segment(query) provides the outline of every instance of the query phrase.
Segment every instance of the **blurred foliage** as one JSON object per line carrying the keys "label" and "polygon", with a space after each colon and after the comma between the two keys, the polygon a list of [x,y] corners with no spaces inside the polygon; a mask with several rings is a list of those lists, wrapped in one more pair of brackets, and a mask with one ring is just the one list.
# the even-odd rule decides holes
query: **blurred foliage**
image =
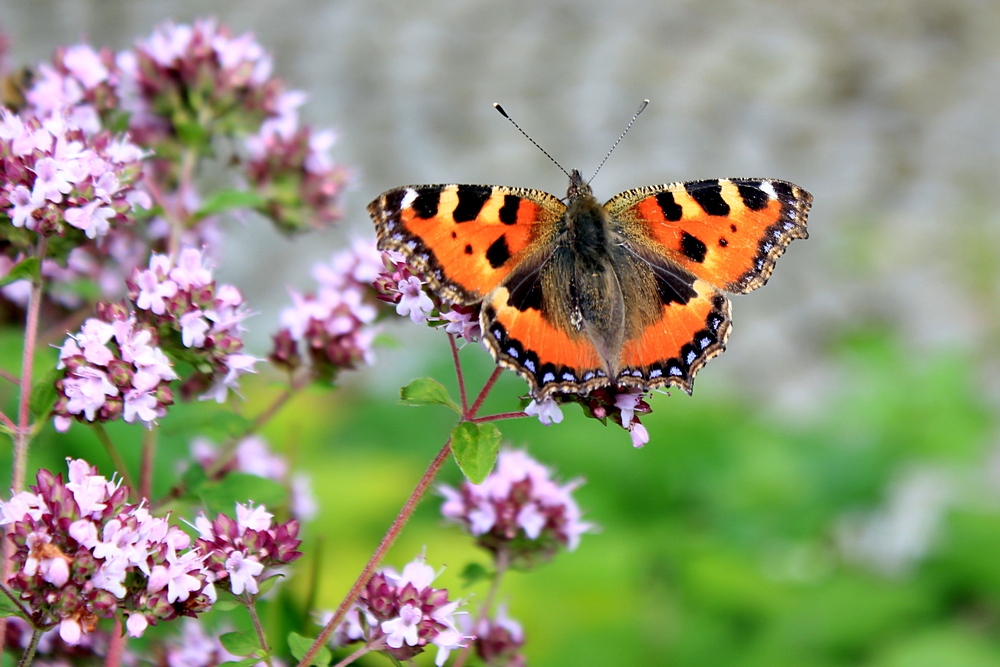
{"label": "blurred foliage", "polygon": [[[504,439],[558,470],[563,479],[587,478],[576,497],[601,532],[585,536],[579,549],[533,572],[508,574],[500,594],[526,629],[530,665],[644,664],[769,666],[779,664],[900,666],[1000,664],[1000,471],[991,470],[998,425],[979,389],[975,360],[959,355],[918,356],[901,349],[891,331],[871,329],[843,337],[830,349],[844,380],[833,400],[815,415],[764,415],[752,398],[705,392],[653,397],[653,413],[644,419],[653,438],[643,450],[632,450],[626,434],[569,410],[563,424],[544,428],[535,419],[500,423]],[[293,401],[264,434],[296,467],[309,472],[321,507],[320,519],[305,528],[300,574],[279,587],[263,612],[275,642],[292,630],[312,637],[319,630],[305,608],[314,597],[317,609],[334,607],[454,424],[452,412],[433,407],[412,407],[358,392],[309,390]],[[923,514],[896,513],[900,525],[873,532],[875,548],[890,548],[907,521],[932,523],[932,539],[893,565],[846,549],[842,529],[888,511],[894,489],[913,470],[931,471],[946,481],[949,491]],[[426,547],[429,562],[449,567],[438,582],[475,604],[485,595],[485,581],[465,589],[461,575],[469,561],[490,565],[456,529],[442,525],[436,497],[426,500],[386,561],[398,567]],[[157,493],[173,485],[178,462],[187,456],[189,431],[213,423],[217,440],[243,423],[242,417],[212,422],[209,405],[180,406],[165,419],[157,451]],[[51,430],[42,434],[33,453],[33,464],[59,468],[64,456],[84,456],[109,470],[107,459],[88,430],[75,426],[56,448]],[[136,465],[141,429],[111,427],[112,438],[122,443],[129,465]],[[251,417],[277,392],[277,387],[258,380],[241,411]],[[493,401],[510,410],[520,387],[515,377],[504,377]],[[488,357],[476,348],[463,353],[475,377],[489,373]],[[434,376],[447,379],[451,372],[443,358]],[[444,475],[453,484],[461,475],[451,464]],[[381,664],[384,659],[371,655],[359,664]],[[190,508],[177,508],[178,516],[194,516]]]}

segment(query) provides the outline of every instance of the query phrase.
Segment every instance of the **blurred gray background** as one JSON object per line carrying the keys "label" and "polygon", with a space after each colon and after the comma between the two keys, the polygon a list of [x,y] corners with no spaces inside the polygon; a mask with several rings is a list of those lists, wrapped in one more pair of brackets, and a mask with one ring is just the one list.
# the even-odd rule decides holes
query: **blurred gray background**
{"label": "blurred gray background", "polygon": [[[643,97],[652,103],[592,185],[601,200],[630,187],[671,181],[734,176],[764,176],[792,180],[815,194],[810,240],[793,244],[764,291],[734,300],[735,327],[727,355],[699,377],[699,383],[754,393],[775,410],[814,411],[846,378],[822,354],[831,337],[865,321],[898,326],[914,356],[952,349],[981,354],[988,390],[999,397],[997,252],[1000,247],[1000,3],[994,0],[817,2],[714,0],[691,1],[473,2],[465,0],[297,2],[15,2],[0,4],[0,28],[12,37],[11,65],[48,60],[55,46],[80,41],[122,49],[169,17],[182,23],[211,13],[238,33],[250,30],[275,57],[275,73],[311,96],[301,113],[308,124],[336,129],[340,137],[333,156],[355,170],[344,223],[331,233],[286,242],[257,220],[229,238],[224,276],[245,288],[260,318],[252,322],[262,355],[288,285],[309,288],[308,267],[353,235],[372,233],[363,207],[381,191],[404,183],[481,182],[540,188],[563,196],[565,177],[490,107],[499,100],[517,121],[567,168],[592,173]],[[382,385],[393,367],[412,375],[412,347],[368,375]]]}

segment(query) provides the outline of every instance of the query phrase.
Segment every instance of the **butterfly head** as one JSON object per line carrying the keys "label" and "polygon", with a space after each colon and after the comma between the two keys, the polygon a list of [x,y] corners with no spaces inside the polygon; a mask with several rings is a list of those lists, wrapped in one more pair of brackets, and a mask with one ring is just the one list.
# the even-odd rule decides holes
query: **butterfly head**
{"label": "butterfly head", "polygon": [[571,200],[582,197],[592,197],[592,190],[588,183],[584,181],[579,170],[574,169],[571,174],[570,179],[570,184],[567,193],[567,199]]}

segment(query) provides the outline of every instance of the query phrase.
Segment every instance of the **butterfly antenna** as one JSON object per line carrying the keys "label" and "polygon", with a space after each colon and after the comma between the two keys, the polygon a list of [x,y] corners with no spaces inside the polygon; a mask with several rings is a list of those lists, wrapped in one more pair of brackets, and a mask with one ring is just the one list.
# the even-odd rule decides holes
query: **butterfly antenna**
{"label": "butterfly antenna", "polygon": [[604,164],[632,126],[635,121],[649,103],[649,99],[645,99],[640,105],[638,109],[633,116],[624,130],[615,142],[595,171],[593,175],[587,182],[589,184],[596,176]]}
{"label": "butterfly antenna", "polygon": [[499,103],[494,103],[493,106],[501,115],[512,123],[518,130],[525,137],[560,169],[568,178],[572,178],[568,172],[543,148],[520,127],[505,111]]}

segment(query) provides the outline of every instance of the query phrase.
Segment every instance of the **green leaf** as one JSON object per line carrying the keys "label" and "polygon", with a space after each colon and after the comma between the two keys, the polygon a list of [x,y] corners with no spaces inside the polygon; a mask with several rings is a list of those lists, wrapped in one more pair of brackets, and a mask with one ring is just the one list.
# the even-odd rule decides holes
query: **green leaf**
{"label": "green leaf", "polygon": [[39,268],[40,264],[38,257],[28,257],[12,267],[7,275],[0,279],[0,287],[3,287],[14,282],[25,279],[30,280],[34,280],[38,278],[40,274]]}
{"label": "green leaf", "polygon": [[220,664],[219,667],[250,667],[261,662],[261,657],[252,656],[239,661],[228,661]]}
{"label": "green leaf", "polygon": [[29,398],[29,407],[33,415],[39,419],[46,417],[52,408],[57,398],[57,393],[55,387],[55,382],[65,371],[52,367],[44,376],[44,377],[33,386]]}
{"label": "green leaf", "polygon": [[230,632],[220,636],[219,640],[223,647],[231,654],[241,656],[248,656],[252,655],[260,658],[264,653],[257,638],[253,633],[241,632]]}
{"label": "green leaf", "polygon": [[452,409],[461,414],[461,409],[450,397],[446,388],[434,379],[430,378],[418,378],[400,390],[401,403],[412,406],[443,405]]}
{"label": "green leaf", "polygon": [[272,480],[244,473],[228,473],[221,481],[202,484],[198,494],[212,513],[224,513],[233,516],[235,502],[245,503],[249,501],[270,507],[285,504],[287,493],[282,485]]}
{"label": "green leaf", "polygon": [[247,190],[224,190],[215,193],[209,197],[195,215],[197,219],[235,209],[253,209],[262,206],[267,201],[255,191]]}
{"label": "green leaf", "polygon": [[494,466],[498,453],[500,438],[500,431],[494,424],[488,423],[481,425],[469,422],[461,422],[452,432],[451,447],[457,463],[462,471],[472,484],[479,484],[483,482]]}
{"label": "green leaf", "polygon": [[481,564],[474,562],[470,562],[459,575],[463,581],[463,585],[467,588],[472,586],[481,581],[493,579],[493,573]]}
{"label": "green leaf", "polygon": [[16,616],[31,623],[30,617],[24,615],[20,607],[4,593],[0,592],[0,618]]}
{"label": "green leaf", "polygon": [[264,596],[274,585],[280,579],[284,577],[284,575],[279,573],[271,576],[259,582],[257,596]]}
{"label": "green leaf", "polygon": [[246,606],[242,601],[227,591],[219,590],[218,593],[220,594],[216,602],[212,606],[212,610],[225,611],[230,611],[237,608]]}
{"label": "green leaf", "polygon": [[[301,635],[295,632],[290,632],[288,636],[288,644],[292,654],[296,659],[301,661],[305,656],[315,640]],[[317,653],[310,664],[319,667],[326,667],[332,660],[332,652],[324,645]]]}

